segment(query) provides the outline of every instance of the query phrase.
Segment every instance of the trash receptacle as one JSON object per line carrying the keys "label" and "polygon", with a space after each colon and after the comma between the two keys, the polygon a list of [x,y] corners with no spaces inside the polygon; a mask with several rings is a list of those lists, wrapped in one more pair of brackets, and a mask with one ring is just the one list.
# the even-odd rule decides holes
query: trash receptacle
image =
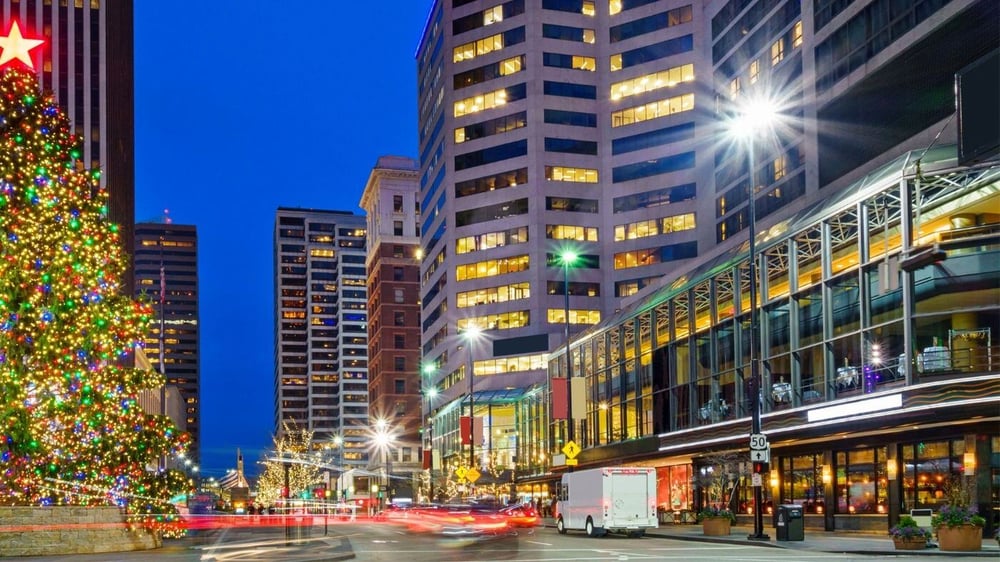
{"label": "trash receptacle", "polygon": [[778,541],[800,541],[804,540],[804,520],[802,507],[798,505],[790,504],[788,505],[779,505],[775,522],[776,528],[776,537]]}

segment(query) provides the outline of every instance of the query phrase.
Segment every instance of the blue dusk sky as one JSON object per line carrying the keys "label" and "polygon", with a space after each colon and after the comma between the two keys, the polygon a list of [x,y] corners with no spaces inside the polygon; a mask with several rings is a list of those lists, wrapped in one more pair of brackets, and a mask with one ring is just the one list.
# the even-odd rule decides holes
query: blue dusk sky
{"label": "blue dusk sky", "polygon": [[255,463],[272,444],[274,411],[273,226],[277,207],[295,207],[362,212],[358,205],[365,183],[379,155],[417,156],[415,53],[431,0],[382,0],[377,2],[229,0],[191,3],[135,1],[135,82],[136,222],[162,221],[166,208],[173,223],[195,225],[198,230],[201,334],[202,475],[217,477],[236,465],[236,449],[241,447],[249,474],[257,471]]}

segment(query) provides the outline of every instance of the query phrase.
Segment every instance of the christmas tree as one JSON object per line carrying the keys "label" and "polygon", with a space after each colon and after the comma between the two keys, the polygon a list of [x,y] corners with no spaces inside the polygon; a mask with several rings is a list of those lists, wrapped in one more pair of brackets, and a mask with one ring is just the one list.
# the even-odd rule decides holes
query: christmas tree
{"label": "christmas tree", "polygon": [[[320,468],[308,458],[313,432],[292,422],[284,421],[283,426],[283,436],[273,438],[275,455],[264,462],[265,467],[257,482],[257,500],[264,505],[273,505],[281,497],[300,497],[314,485],[320,481]],[[286,469],[288,478],[288,495],[285,496]]]}
{"label": "christmas tree", "polygon": [[[140,391],[159,388],[164,382],[158,373],[131,367],[133,347],[143,339],[152,318],[152,307],[121,292],[127,257],[116,225],[108,220],[107,195],[97,170],[85,170],[80,161],[82,143],[71,131],[70,122],[51,94],[41,95],[34,73],[13,66],[0,70],[0,392],[0,503],[29,505],[68,504],[132,504],[131,512],[170,512],[167,501],[189,483],[173,472],[156,469],[160,458],[183,452],[189,439],[167,417],[147,414],[137,404]],[[18,55],[8,55],[16,23],[8,38],[3,38],[1,64]],[[30,58],[18,57],[29,68]]]}

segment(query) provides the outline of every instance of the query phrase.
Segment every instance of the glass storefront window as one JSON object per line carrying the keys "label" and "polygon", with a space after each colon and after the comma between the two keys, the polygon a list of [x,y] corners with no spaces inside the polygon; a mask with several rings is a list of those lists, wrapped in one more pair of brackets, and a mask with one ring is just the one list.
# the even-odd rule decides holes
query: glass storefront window
{"label": "glass storefront window", "polygon": [[932,509],[937,511],[947,499],[946,488],[954,479],[963,476],[962,457],[965,450],[964,441],[960,440],[946,441],[922,442],[902,445],[902,463],[903,497],[907,509]]}
{"label": "glass storefront window", "polygon": [[887,485],[885,469],[886,447],[878,448],[836,452],[836,479],[835,483],[837,500],[836,513],[843,514],[887,514]]}
{"label": "glass storefront window", "polygon": [[692,509],[692,501],[690,483],[692,478],[690,465],[676,465],[657,468],[657,512],[661,512],[688,510]]}
{"label": "glass storefront window", "polygon": [[827,385],[826,381],[824,361],[824,345],[816,345],[804,349],[797,354],[801,376],[801,390],[803,403],[817,402],[825,399]]}
{"label": "glass storefront window", "polygon": [[805,513],[821,514],[825,511],[822,475],[822,455],[817,454],[786,458],[781,471],[781,503],[786,504],[796,504],[802,506]]}

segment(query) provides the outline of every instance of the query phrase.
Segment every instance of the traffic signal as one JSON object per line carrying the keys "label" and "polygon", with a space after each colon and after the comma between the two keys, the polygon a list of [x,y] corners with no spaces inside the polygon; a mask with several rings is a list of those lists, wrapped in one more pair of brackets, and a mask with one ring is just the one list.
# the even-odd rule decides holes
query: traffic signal
{"label": "traffic signal", "polygon": [[764,474],[768,473],[769,469],[768,463],[764,462],[753,462],[753,474]]}

